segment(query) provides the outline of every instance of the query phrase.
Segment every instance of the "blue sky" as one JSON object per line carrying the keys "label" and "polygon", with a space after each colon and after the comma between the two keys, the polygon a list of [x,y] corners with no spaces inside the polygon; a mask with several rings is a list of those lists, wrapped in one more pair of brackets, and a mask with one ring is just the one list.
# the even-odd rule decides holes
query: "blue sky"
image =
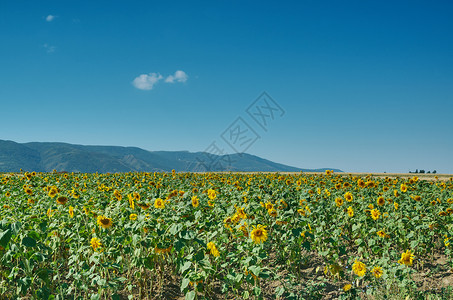
{"label": "blue sky", "polygon": [[[221,136],[239,117],[259,136],[245,151],[271,160],[303,168],[331,167],[353,172],[405,172],[416,169],[435,170],[444,173],[453,173],[453,4],[449,1],[299,1],[282,2],[250,1],[18,1],[2,0],[0,8],[0,138],[19,142],[40,141],[56,141],[82,144],[135,146],[150,150],[175,150],[204,151],[213,142],[229,154],[235,151]],[[245,111],[265,90],[284,112],[273,115],[264,129]]]}

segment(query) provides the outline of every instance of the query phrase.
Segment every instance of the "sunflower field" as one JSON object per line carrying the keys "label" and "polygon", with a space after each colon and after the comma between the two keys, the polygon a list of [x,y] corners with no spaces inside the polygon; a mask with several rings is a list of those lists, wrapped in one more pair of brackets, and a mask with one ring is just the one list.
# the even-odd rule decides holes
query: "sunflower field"
{"label": "sunflower field", "polygon": [[107,174],[51,173],[23,173],[0,174],[0,294],[2,299],[263,299],[387,298],[453,297],[453,180],[422,180],[418,178],[355,176],[328,171],[324,174],[232,173],[129,173]]}

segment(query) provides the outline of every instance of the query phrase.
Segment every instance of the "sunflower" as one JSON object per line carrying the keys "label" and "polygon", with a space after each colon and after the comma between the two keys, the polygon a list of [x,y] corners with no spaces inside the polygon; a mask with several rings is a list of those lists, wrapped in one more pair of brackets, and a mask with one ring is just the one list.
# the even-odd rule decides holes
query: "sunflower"
{"label": "sunflower", "polygon": [[377,232],[377,235],[382,238],[386,237],[386,235],[384,231],[382,230],[381,230]]}
{"label": "sunflower", "polygon": [[375,278],[379,278],[383,275],[383,271],[381,267],[379,266],[375,266],[371,271],[371,272]]}
{"label": "sunflower", "polygon": [[400,205],[396,202],[394,202],[394,206],[395,210],[397,210],[399,206]]}
{"label": "sunflower", "polygon": [[253,240],[255,244],[258,244],[263,242],[267,240],[268,236],[267,230],[265,228],[268,226],[264,226],[260,224],[259,223],[256,227],[254,226],[253,226],[254,228],[250,234],[251,239]]}
{"label": "sunflower", "polygon": [[208,191],[207,191],[209,199],[214,200],[217,196],[216,191],[212,189],[208,189]]}
{"label": "sunflower", "polygon": [[122,200],[122,196],[120,191],[116,190],[115,189],[113,194],[114,196],[117,200]]}
{"label": "sunflower", "polygon": [[130,214],[129,219],[133,221],[135,221],[137,218],[137,214]]}
{"label": "sunflower", "polygon": [[213,242],[209,242],[207,245],[208,250],[210,250],[210,253],[215,257],[216,257],[220,256],[219,252],[214,243]]}
{"label": "sunflower", "polygon": [[273,209],[268,210],[268,214],[273,217],[277,217],[278,214],[275,208],[271,208]]}
{"label": "sunflower", "polygon": [[98,225],[106,229],[111,227],[113,224],[112,219],[101,215],[97,217],[97,221]]}
{"label": "sunflower", "polygon": [[397,197],[399,196],[398,190],[394,190],[394,196]]}
{"label": "sunflower", "polygon": [[140,200],[140,194],[136,192],[133,192],[133,198],[138,201]]}
{"label": "sunflower", "polygon": [[366,271],[366,265],[363,263],[356,260],[355,261],[352,267],[353,272],[360,277],[363,277],[365,275]]}
{"label": "sunflower", "polygon": [[54,198],[58,193],[58,189],[55,187],[51,187],[48,193],[48,195],[52,198]]}
{"label": "sunflower", "polygon": [[56,202],[61,205],[67,204],[66,203],[68,200],[68,198],[63,196],[61,196],[57,198]]}
{"label": "sunflower", "polygon": [[417,195],[413,196],[411,196],[412,199],[418,202],[419,201],[421,201],[421,196]]}
{"label": "sunflower", "polygon": [[348,192],[344,194],[344,199],[345,197],[346,201],[351,202],[353,200],[353,196],[351,192]]}
{"label": "sunflower", "polygon": [[102,244],[99,238],[93,237],[90,242],[91,246],[95,252],[96,250],[102,246]]}
{"label": "sunflower", "polygon": [[406,184],[401,184],[400,188],[401,192],[405,193],[405,191],[406,193],[408,188]]}
{"label": "sunflower", "polygon": [[366,186],[365,182],[361,179],[360,178],[357,182],[357,183],[360,188],[364,188]]}
{"label": "sunflower", "polygon": [[27,195],[32,195],[33,193],[33,192],[30,188],[26,187],[28,188],[25,188],[25,193],[29,194]]}
{"label": "sunflower", "polygon": [[270,202],[266,202],[264,207],[268,210],[274,209],[273,208],[273,204]]}
{"label": "sunflower", "polygon": [[192,206],[195,208],[199,206],[199,200],[198,196],[192,196],[192,201],[191,199],[192,203]]}
{"label": "sunflower", "polygon": [[156,200],[155,198],[154,207],[160,209],[166,208],[165,207],[165,203],[163,199],[159,198],[157,198]]}
{"label": "sunflower", "polygon": [[237,208],[236,212],[238,216],[242,219],[246,219],[247,217],[246,212],[245,214],[244,208],[240,208],[242,207],[238,208]]}
{"label": "sunflower", "polygon": [[339,198],[339,197],[335,199],[336,206],[338,207],[342,206],[344,202],[343,198]]}
{"label": "sunflower", "polygon": [[398,263],[403,264],[407,266],[411,266],[413,263],[414,256],[412,252],[409,250],[406,251],[401,254],[401,258],[398,262]]}
{"label": "sunflower", "polygon": [[74,207],[70,206],[69,209],[69,214],[72,219],[74,216]]}
{"label": "sunflower", "polygon": [[354,215],[354,211],[350,205],[347,210],[348,215],[349,217],[353,217]]}
{"label": "sunflower", "polygon": [[385,198],[381,196],[381,198],[380,196],[377,200],[377,204],[380,206],[384,205],[385,203]]}
{"label": "sunflower", "polygon": [[344,284],[343,291],[347,292],[348,291],[352,288],[352,285],[350,284],[346,284],[345,286]]}
{"label": "sunflower", "polygon": [[380,210],[375,209],[372,209],[370,213],[371,213],[371,216],[373,219],[374,220],[380,219],[379,218],[381,214],[379,211]]}

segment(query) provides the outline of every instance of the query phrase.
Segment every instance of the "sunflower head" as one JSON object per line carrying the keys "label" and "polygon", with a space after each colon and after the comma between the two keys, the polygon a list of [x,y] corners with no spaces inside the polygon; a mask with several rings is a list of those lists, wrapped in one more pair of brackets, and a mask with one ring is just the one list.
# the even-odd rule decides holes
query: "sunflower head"
{"label": "sunflower head", "polygon": [[266,228],[268,226],[264,226],[260,224],[259,223],[256,227],[254,226],[253,226],[254,228],[250,234],[251,239],[253,240],[255,244],[258,244],[263,242],[267,240],[268,236],[268,234]]}
{"label": "sunflower head", "polygon": [[407,266],[411,266],[413,263],[414,256],[410,250],[406,250],[408,251],[402,253],[401,255],[401,259],[398,262],[398,263],[403,264]]}
{"label": "sunflower head", "polygon": [[61,196],[57,198],[56,202],[61,205],[67,204],[66,203],[68,200],[68,198],[63,196]]}
{"label": "sunflower head", "polygon": [[365,264],[361,262],[356,260],[353,265],[352,268],[354,273],[360,277],[363,277],[365,275],[366,271],[366,266]]}
{"label": "sunflower head", "polygon": [[97,217],[97,222],[99,226],[106,229],[111,227],[113,224],[112,219],[101,215]]}

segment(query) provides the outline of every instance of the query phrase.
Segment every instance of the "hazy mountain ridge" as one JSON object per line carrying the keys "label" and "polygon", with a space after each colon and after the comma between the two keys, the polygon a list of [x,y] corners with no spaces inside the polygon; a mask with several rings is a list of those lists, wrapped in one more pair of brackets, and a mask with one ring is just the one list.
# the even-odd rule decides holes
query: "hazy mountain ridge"
{"label": "hazy mountain ridge", "polygon": [[[72,172],[95,172],[106,173],[140,171],[152,172],[157,171],[170,171],[174,169],[178,171],[190,171],[194,172],[215,171],[264,172],[298,172],[323,171],[327,168],[317,169],[304,169],[277,163],[252,155],[244,153],[219,156],[202,152],[174,151],[149,151],[135,147],[107,146],[87,146],[64,143],[42,142],[18,143],[11,141],[0,140],[0,172],[16,172],[21,169],[26,171],[49,172],[53,170]],[[338,173],[342,170],[332,169]]]}

